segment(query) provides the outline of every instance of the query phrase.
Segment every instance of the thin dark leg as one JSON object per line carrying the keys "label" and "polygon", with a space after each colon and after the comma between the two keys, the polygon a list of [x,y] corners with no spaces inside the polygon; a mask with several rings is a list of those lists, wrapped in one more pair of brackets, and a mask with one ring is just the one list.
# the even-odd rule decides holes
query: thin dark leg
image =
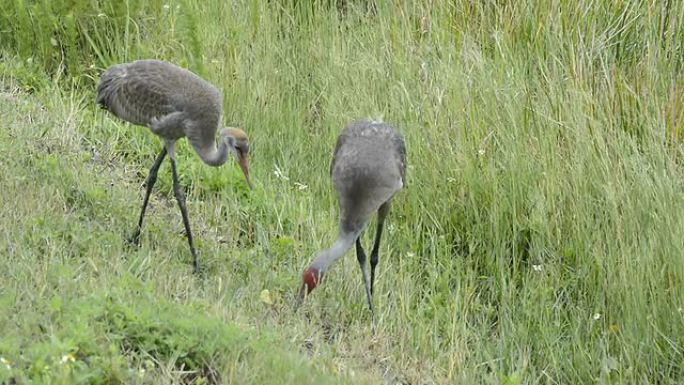
{"label": "thin dark leg", "polygon": [[191,253],[193,257],[193,272],[199,272],[199,260],[194,245],[188,217],[186,204],[185,200],[185,196],[181,188],[178,177],[175,159],[171,157],[171,162],[173,177],[173,184],[175,196],[180,208],[185,229]]}
{"label": "thin dark leg", "polygon": [[143,220],[146,210],[151,192],[154,185],[157,179],[157,175],[161,164],[167,153],[165,146],[159,154],[150,170],[147,178],[145,183],[146,187],[146,194],[144,198],[139,218],[138,224],[136,230],[133,235],[129,238],[129,242],[136,245],[140,245],[140,236]]}
{"label": "thin dark leg", "polygon": [[369,282],[368,272],[366,268],[366,255],[361,244],[360,239],[360,235],[356,240],[356,246],[357,258],[361,269],[362,275],[363,280],[366,292],[368,304],[372,314],[373,311],[372,298],[370,289]]}
{"label": "thin dark leg", "polygon": [[374,292],[375,269],[378,263],[379,257],[379,248],[385,217],[386,217],[390,207],[390,202],[388,201],[381,206],[378,211],[378,218],[377,223],[376,234],[373,248],[371,253],[370,260],[371,271],[370,276],[370,290],[371,296]]}

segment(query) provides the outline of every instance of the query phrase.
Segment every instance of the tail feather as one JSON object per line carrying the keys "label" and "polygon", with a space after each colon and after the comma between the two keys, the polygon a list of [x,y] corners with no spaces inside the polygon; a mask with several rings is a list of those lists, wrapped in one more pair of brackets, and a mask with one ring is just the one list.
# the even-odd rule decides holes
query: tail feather
{"label": "tail feather", "polygon": [[112,110],[112,105],[116,98],[119,87],[118,80],[125,76],[125,70],[119,66],[113,66],[101,75],[101,78],[97,88],[97,94],[96,101],[100,106],[100,107],[108,110]]}

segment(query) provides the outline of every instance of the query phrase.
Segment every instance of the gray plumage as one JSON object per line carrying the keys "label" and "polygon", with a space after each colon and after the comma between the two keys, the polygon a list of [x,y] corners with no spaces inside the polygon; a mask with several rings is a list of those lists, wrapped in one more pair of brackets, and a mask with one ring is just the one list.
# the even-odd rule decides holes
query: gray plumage
{"label": "gray plumage", "polygon": [[97,90],[97,102],[119,117],[134,124],[149,126],[152,120],[176,112],[183,112],[186,119],[205,123],[215,129],[218,125],[222,107],[222,96],[218,89],[190,71],[167,62],[155,60],[141,60],[135,62],[114,65],[102,74]]}
{"label": "gray plumage", "polygon": [[[318,284],[329,267],[356,243],[357,258],[362,272],[369,307],[372,312],[372,297],[376,265],[378,261],[379,247],[384,221],[389,211],[392,198],[405,184],[406,158],[405,142],[401,134],[388,124],[376,122],[360,121],[348,125],[338,137],[330,170],[340,207],[339,231],[337,239],[332,247],[321,252],[304,272],[299,301]],[[378,217],[375,240],[370,258],[370,280],[366,268],[366,256],[360,241],[360,233],[374,212],[378,212]]]}
{"label": "gray plumage", "polygon": [[341,214],[340,220],[343,231],[352,231],[359,230],[367,220],[369,216],[405,185],[406,153],[404,139],[394,128],[386,124],[362,121],[353,123],[344,129],[338,138],[331,166],[331,177],[340,202]]}
{"label": "gray plumage", "polygon": [[203,159],[217,160],[215,137],[221,117],[222,105],[222,95],[218,89],[190,71],[167,62],[155,60],[142,60],[134,62],[115,65],[102,74],[97,91],[97,103],[122,119],[137,125],[147,126],[156,134],[162,138],[176,140],[185,136]]}
{"label": "gray plumage", "polygon": [[114,65],[103,73],[97,88],[96,102],[102,107],[121,119],[137,125],[145,126],[164,140],[164,146],[151,169],[146,181],[147,189],[143,203],[137,229],[131,240],[138,244],[143,219],[152,187],[156,181],[158,168],[168,152],[171,163],[175,194],[182,214],[188,240],[193,257],[195,270],[199,270],[199,261],[193,245],[184,194],[181,190],[177,175],[175,151],[175,143],[178,139],[186,137],[201,159],[208,165],[219,166],[226,161],[230,152],[236,157],[250,187],[248,154],[249,150],[248,138],[242,130],[235,128],[225,128],[220,131],[217,145],[216,138],[222,112],[222,95],[218,89],[190,71],[167,62],[156,60],[140,60],[135,62]]}

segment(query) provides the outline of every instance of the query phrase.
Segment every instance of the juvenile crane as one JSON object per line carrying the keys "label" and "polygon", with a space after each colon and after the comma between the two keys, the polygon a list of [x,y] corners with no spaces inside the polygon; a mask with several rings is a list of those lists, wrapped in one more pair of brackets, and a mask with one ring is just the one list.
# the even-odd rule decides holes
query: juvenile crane
{"label": "juvenile crane", "polygon": [[[375,270],[378,263],[379,247],[384,221],[389,211],[392,198],[405,184],[406,154],[404,138],[394,128],[384,123],[362,121],[352,123],[344,129],[338,138],[330,171],[340,206],[339,231],[335,243],[328,249],[321,251],[304,272],[296,306],[320,283],[330,266],[347,252],[355,242],[356,252],[361,271],[369,308],[373,312],[372,296],[374,291]],[[370,280],[366,264],[366,255],[360,241],[360,233],[371,216],[376,210],[378,214],[375,239],[370,258]]]}
{"label": "juvenile crane", "polygon": [[218,89],[192,72],[167,62],[155,60],[140,60],[135,62],[113,65],[102,74],[97,90],[97,103],[102,107],[121,119],[136,125],[146,126],[163,140],[164,144],[152,167],[146,180],[146,190],[136,230],[130,241],[139,246],[139,238],[145,212],[152,189],[157,179],[157,172],[164,158],[169,155],[172,171],[174,193],[180,209],[193,261],[193,271],[199,271],[200,263],[193,242],[184,194],[180,185],[176,166],[175,145],[177,140],[186,137],[203,162],[211,166],[217,167],[225,163],[230,152],[235,156],[244,174],[250,188],[252,188],[249,176],[249,144],[247,136],[242,130],[235,128],[223,128],[219,132],[217,145],[215,136],[220,122],[222,110],[222,95]]}

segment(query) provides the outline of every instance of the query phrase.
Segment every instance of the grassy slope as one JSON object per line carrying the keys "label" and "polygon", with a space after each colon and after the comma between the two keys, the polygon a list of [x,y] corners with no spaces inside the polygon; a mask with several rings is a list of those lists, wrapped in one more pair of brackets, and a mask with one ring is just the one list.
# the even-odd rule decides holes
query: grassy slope
{"label": "grassy slope", "polygon": [[[183,13],[172,2],[143,39],[116,60],[155,55],[190,66],[225,90],[226,123],[240,122],[253,138],[255,191],[248,194],[234,165],[206,168],[185,144],[180,147],[180,164],[200,254],[209,271],[205,280],[192,277],[181,222],[170,193],[169,167],[164,166],[139,250],[127,250],[122,239],[131,231],[140,202],[140,184],[160,145],[145,129],[127,126],[104,116],[92,106],[92,90],[64,91],[49,82],[36,97],[12,91],[3,94],[2,116],[9,116],[9,129],[1,132],[2,185],[8,188],[1,212],[9,257],[0,262],[8,275],[0,287],[6,295],[3,327],[18,330],[17,339],[0,347],[2,355],[17,355],[19,342],[57,358],[64,346],[51,336],[68,330],[71,319],[54,316],[62,307],[83,309],[83,322],[107,329],[103,337],[121,350],[120,329],[111,329],[107,296],[117,296],[117,305],[134,313],[159,301],[161,311],[142,316],[142,325],[199,316],[193,336],[223,320],[256,347],[247,367],[287,351],[312,351],[314,367],[352,375],[353,381],[498,383],[677,382],[682,381],[683,218],[681,148],[677,141],[681,124],[680,46],[682,12],[628,2],[558,10],[554,2],[540,2],[538,7],[471,5],[465,1],[450,7],[379,7],[373,17],[351,9],[344,19],[329,11],[290,13],[259,2],[207,2]],[[288,304],[306,262],[334,238],[336,210],[327,175],[335,134],[348,120],[379,115],[403,128],[409,147],[408,188],[396,199],[381,253],[375,332],[371,328],[355,258],[350,253],[331,273],[300,314],[293,315]],[[93,357],[117,356],[121,367],[139,367],[146,356],[138,350],[110,353],[103,342],[95,344]],[[283,372],[306,373],[307,365],[293,352],[267,370],[272,380]],[[180,348],[166,346],[150,375],[162,383]],[[209,348],[232,361],[231,342]],[[276,304],[269,306],[258,299],[263,288],[271,291]],[[228,365],[222,373],[239,378],[246,373]],[[262,339],[274,338],[277,349],[263,349]]]}
{"label": "grassy slope", "polygon": [[[323,357],[319,363],[308,364],[299,342],[277,337],[268,323],[254,324],[240,317],[230,316],[239,304],[226,297],[225,273],[203,281],[187,273],[187,258],[183,254],[184,243],[178,227],[166,229],[163,223],[174,222],[174,205],[163,197],[154,200],[148,228],[153,233],[169,231],[170,241],[146,239],[147,246],[139,250],[127,250],[122,238],[130,229],[130,220],[137,207],[135,173],[126,171],[122,163],[104,161],[95,147],[89,150],[79,145],[80,136],[75,130],[83,121],[84,112],[79,101],[58,95],[38,99],[8,87],[1,95],[0,112],[14,118],[3,129],[0,149],[3,166],[0,179],[4,189],[2,210],[3,226],[2,247],[7,257],[3,259],[2,312],[0,323],[3,333],[0,350],[12,369],[0,366],[0,382],[13,377],[21,383],[30,378],[37,383],[165,383],[193,380],[195,371],[206,378],[243,383],[337,383],[332,376],[323,374],[335,369],[332,361]],[[259,290],[245,298],[253,308],[273,317],[281,311],[281,304],[271,307],[259,301]],[[230,253],[209,235],[211,248],[217,253]],[[158,252],[167,255],[166,261],[155,261]],[[200,234],[208,230],[207,226],[197,226]]]}

